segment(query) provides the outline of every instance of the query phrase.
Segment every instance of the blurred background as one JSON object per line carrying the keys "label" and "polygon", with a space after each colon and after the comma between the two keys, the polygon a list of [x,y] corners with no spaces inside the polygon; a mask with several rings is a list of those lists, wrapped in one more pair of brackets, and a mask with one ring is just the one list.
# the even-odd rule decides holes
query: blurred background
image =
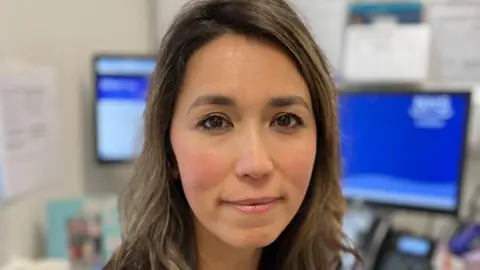
{"label": "blurred background", "polygon": [[[340,111],[344,168],[344,191],[352,206],[345,231],[363,251],[369,262],[365,267],[371,269],[444,269],[443,258],[462,270],[474,264],[475,259],[466,256],[476,251],[480,230],[476,224],[476,192],[480,179],[480,147],[477,88],[480,83],[480,1],[395,1],[291,0],[331,62],[340,93]],[[119,242],[119,228],[115,197],[133,172],[131,162],[141,145],[141,117],[144,95],[154,63],[154,56],[162,36],[186,0],[93,0],[71,1],[0,0],[0,143],[0,265],[19,259],[64,258],[84,266],[100,267]],[[28,141],[27,130],[36,134],[35,140]]]}

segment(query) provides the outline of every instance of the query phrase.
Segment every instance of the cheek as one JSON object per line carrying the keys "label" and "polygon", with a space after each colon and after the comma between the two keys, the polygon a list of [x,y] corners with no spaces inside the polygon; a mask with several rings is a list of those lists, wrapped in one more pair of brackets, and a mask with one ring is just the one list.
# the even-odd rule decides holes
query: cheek
{"label": "cheek", "polygon": [[217,151],[211,149],[199,149],[198,144],[193,145],[191,139],[188,143],[183,144],[175,149],[175,153],[183,188],[186,196],[189,201],[198,201],[211,200],[217,196],[218,190],[222,183],[228,173],[228,167],[225,163],[226,159],[219,155]]}
{"label": "cheek", "polygon": [[307,191],[311,178],[315,160],[316,152],[316,138],[304,140],[297,143],[291,144],[289,148],[281,154],[277,160],[281,169],[288,179],[290,186],[294,188],[296,192],[299,196],[303,196]]}

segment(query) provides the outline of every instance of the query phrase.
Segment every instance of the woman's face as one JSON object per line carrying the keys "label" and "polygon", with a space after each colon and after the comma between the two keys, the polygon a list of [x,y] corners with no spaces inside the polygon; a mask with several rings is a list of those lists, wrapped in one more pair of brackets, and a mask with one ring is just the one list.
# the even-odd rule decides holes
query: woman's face
{"label": "woman's face", "polygon": [[189,61],[184,80],[175,109],[171,131],[171,139],[184,191],[195,218],[197,234],[202,238],[212,237],[236,248],[263,247],[274,241],[290,222],[297,212],[305,196],[311,178],[316,152],[316,127],[308,88],[292,61],[278,47],[253,39],[233,34],[223,36],[209,43],[196,52]]}

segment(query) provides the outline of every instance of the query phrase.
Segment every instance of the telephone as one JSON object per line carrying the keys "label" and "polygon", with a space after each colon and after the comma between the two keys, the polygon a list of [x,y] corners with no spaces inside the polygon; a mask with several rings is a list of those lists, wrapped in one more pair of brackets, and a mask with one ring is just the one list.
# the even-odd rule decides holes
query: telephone
{"label": "telephone", "polygon": [[[420,237],[407,233],[393,230],[388,218],[372,217],[367,228],[363,223],[361,229],[357,226],[355,232],[349,227],[350,237],[364,258],[364,264],[346,265],[342,269],[355,270],[432,270],[431,260],[435,247],[435,242],[429,238]],[[350,227],[352,226],[357,223],[350,223]]]}
{"label": "telephone", "polygon": [[415,236],[407,233],[395,232],[390,230],[381,245],[374,261],[373,270],[429,270],[433,269],[431,262],[435,247],[435,242],[432,240],[427,238]]}

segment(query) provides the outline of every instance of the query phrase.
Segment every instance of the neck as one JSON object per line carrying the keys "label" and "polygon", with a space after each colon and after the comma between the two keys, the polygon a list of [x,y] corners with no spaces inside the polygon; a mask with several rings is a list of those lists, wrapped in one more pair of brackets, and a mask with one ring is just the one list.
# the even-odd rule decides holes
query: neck
{"label": "neck", "polygon": [[195,231],[196,236],[197,256],[198,270],[222,270],[226,269],[233,270],[258,270],[262,249],[255,249],[247,248],[243,249],[232,247],[224,243],[210,233],[201,225],[196,222]]}

